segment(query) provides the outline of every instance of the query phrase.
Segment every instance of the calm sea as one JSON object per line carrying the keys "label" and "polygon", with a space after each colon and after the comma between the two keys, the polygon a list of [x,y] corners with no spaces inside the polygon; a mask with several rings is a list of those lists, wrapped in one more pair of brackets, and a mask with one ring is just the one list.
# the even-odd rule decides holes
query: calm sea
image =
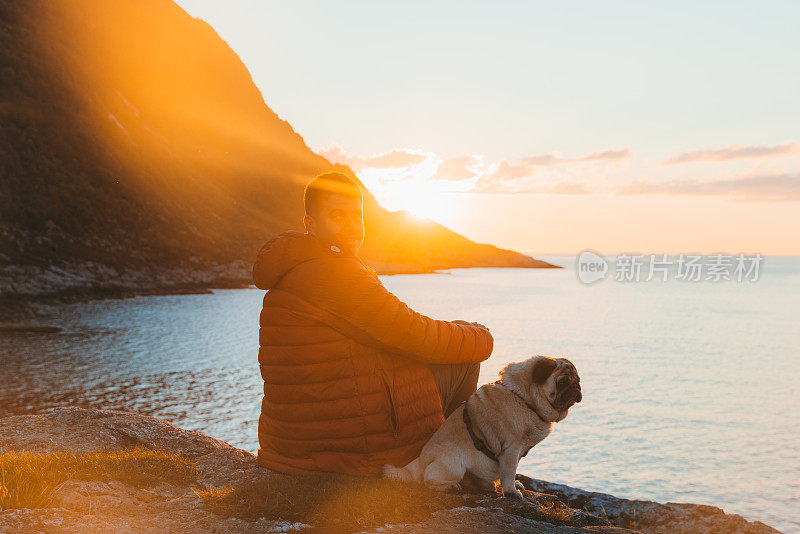
{"label": "calm sea", "polygon": [[[577,279],[574,256],[536,256],[568,268],[561,270],[511,269],[455,269],[438,274],[383,276],[385,286],[417,311],[439,319],[479,321],[490,328],[496,341],[493,356],[482,365],[481,383],[493,381],[504,364],[538,354],[570,358],[581,375],[583,400],[521,463],[518,471],[533,477],[630,498],[711,504],[788,532],[800,532],[800,396],[797,389],[800,378],[800,257],[766,257],[756,281],[616,281],[613,276],[588,286]],[[136,411],[166,419],[184,428],[199,430],[255,453],[261,386],[257,363],[258,320],[263,290],[219,290],[210,295],[163,296],[69,304],[57,307],[49,323],[64,327],[59,334],[5,334],[0,337],[0,415],[36,413],[51,407],[72,405]]]}

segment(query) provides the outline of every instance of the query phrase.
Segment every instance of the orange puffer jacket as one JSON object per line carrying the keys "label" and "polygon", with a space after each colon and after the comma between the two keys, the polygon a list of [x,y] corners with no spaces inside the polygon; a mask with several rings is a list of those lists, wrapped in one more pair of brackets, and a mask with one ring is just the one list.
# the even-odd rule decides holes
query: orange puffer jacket
{"label": "orange puffer jacket", "polygon": [[286,232],[267,242],[260,250],[252,271],[256,287],[267,290],[260,316],[260,338],[259,361],[264,389],[258,432],[260,465],[277,471],[296,474],[334,472],[366,476],[378,476],[384,463],[403,466],[418,456],[423,446],[444,421],[440,395],[427,363],[481,362],[490,356],[494,341],[487,329],[429,318],[412,310],[384,287],[375,272],[356,257],[308,233]]}

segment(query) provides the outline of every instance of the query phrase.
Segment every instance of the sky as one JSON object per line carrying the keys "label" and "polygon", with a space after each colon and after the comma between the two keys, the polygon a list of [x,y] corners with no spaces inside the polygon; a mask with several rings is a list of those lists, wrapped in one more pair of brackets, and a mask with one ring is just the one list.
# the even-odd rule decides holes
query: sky
{"label": "sky", "polygon": [[282,2],[178,0],[183,10],[208,22],[241,58],[270,108],[294,127],[311,149],[334,162],[348,163],[384,207],[433,219],[476,241],[538,254],[572,254],[588,249],[603,253],[800,255],[800,34],[800,2],[367,2]]}

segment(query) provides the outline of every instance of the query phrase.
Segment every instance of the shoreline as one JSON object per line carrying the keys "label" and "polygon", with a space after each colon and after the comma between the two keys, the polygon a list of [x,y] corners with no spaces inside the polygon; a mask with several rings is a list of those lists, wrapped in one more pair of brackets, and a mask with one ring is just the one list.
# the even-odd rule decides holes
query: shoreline
{"label": "shoreline", "polygon": [[[0,269],[0,331],[4,331],[2,326],[42,316],[41,309],[56,305],[97,300],[114,300],[148,296],[189,295],[210,294],[219,289],[243,289],[254,288],[249,268],[242,266],[241,261],[212,271],[199,269],[195,270],[178,269],[159,273],[151,271],[131,271],[119,274],[103,272],[101,277],[95,273],[78,275],[59,269],[58,277],[33,276],[13,284],[7,280],[3,285],[3,271]],[[488,266],[420,268],[387,264],[375,271],[381,276],[421,274],[448,274],[450,269],[487,268],[546,269],[563,267],[553,265],[545,266]],[[21,287],[27,291],[10,291],[11,287]],[[217,276],[220,270],[227,271],[221,276]],[[80,282],[95,282],[86,284]]]}

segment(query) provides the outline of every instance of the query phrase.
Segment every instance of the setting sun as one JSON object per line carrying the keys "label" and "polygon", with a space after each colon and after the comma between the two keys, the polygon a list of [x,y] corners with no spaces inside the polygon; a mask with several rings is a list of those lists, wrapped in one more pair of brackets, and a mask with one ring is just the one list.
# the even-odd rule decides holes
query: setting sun
{"label": "setting sun", "polygon": [[374,190],[377,200],[388,209],[393,211],[404,210],[421,219],[430,219],[445,225],[452,224],[455,213],[455,207],[451,200],[442,192],[429,185],[416,183],[398,183],[386,187]]}

